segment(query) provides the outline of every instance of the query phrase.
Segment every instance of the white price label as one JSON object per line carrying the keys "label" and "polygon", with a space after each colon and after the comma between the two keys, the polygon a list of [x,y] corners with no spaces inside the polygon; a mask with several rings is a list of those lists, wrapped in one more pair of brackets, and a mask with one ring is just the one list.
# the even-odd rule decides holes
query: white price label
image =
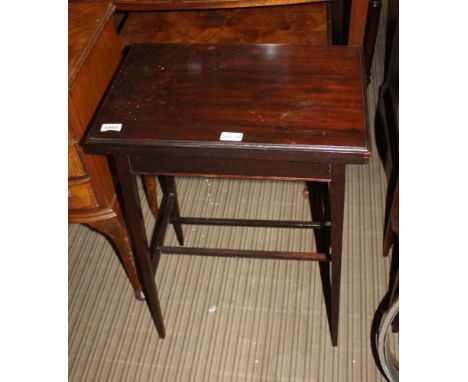
{"label": "white price label", "polygon": [[102,124],[101,129],[99,129],[103,132],[110,131],[120,131],[122,127],[122,123],[108,123],[106,124]]}
{"label": "white price label", "polygon": [[243,137],[243,133],[229,132],[222,132],[220,136],[220,140],[223,141],[242,141]]}

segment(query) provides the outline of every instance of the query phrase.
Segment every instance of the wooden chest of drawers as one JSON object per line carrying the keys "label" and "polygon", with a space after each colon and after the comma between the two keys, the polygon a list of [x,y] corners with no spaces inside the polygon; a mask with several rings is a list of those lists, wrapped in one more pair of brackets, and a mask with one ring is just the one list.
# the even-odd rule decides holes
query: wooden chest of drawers
{"label": "wooden chest of drawers", "polygon": [[107,236],[112,242],[117,251],[138,298],[143,298],[142,289],[137,275],[127,231],[115,190],[114,184],[106,158],[85,154],[78,143],[82,137],[121,60],[121,45],[113,25],[112,15],[115,7],[109,3],[97,3],[73,4],[69,3],[69,72],[68,116],[69,120],[68,133],[68,184],[69,222],[87,224]]}

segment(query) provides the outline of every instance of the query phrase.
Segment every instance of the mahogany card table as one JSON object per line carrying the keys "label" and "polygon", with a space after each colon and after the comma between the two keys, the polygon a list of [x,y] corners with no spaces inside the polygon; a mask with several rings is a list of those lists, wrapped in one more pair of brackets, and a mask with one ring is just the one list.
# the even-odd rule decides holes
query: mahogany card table
{"label": "mahogany card table", "polygon": [[[342,241],[346,165],[367,163],[370,154],[365,93],[366,87],[361,48],[342,46],[315,47],[303,45],[255,44],[221,45],[199,44],[145,44],[131,46],[82,143],[87,152],[112,156],[121,187],[123,203],[139,273],[148,306],[160,337],[164,339],[165,331],[154,277],[161,254],[188,254],[319,261],[323,283],[332,342],[336,347],[338,338]],[[313,221],[281,221],[230,219],[214,219],[180,216],[174,176],[199,176],[307,181]],[[285,252],[185,247],[182,226],[187,224],[228,225],[274,227],[289,227],[314,230],[317,252]],[[135,174],[157,174],[163,191],[163,198],[150,247],[146,236]],[[164,237],[169,224],[173,224],[180,246],[164,246]]]}

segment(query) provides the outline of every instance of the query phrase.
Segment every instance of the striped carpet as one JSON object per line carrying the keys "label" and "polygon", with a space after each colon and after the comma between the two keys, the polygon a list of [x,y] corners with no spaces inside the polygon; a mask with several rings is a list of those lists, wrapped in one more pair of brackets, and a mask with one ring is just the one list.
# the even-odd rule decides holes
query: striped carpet
{"label": "striped carpet", "polygon": [[[386,180],[378,157],[375,151],[369,165],[347,167],[339,347],[333,348],[331,344],[317,263],[274,260],[262,260],[163,255],[156,278],[167,332],[166,340],[159,339],[145,304],[136,300],[122,268],[109,243],[100,235],[81,225],[69,225],[69,381],[242,381],[383,381],[373,359],[370,344],[370,330],[374,312],[385,292],[389,262],[381,256],[382,230]],[[192,178],[177,178],[182,215],[193,216],[304,220],[310,218],[308,204],[303,196],[304,183]],[[311,251],[313,247],[312,233],[303,230],[260,228],[185,226],[186,245],[230,248]],[[370,127],[373,123],[379,84],[382,80],[384,36],[386,10],[384,5],[371,82],[368,91]],[[154,220],[143,200],[145,219],[148,233],[152,231]],[[165,244],[176,245],[175,236],[171,228]]]}

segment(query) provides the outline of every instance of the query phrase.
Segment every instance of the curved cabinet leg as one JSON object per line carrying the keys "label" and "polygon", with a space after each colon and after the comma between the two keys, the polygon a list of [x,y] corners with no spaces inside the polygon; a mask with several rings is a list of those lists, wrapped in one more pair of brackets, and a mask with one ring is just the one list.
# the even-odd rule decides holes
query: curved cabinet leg
{"label": "curved cabinet leg", "polygon": [[157,217],[159,211],[157,201],[156,184],[156,180],[155,176],[148,175],[144,175],[146,176],[143,176],[144,184],[144,188],[147,200],[151,211],[154,217]]}
{"label": "curved cabinet leg", "polygon": [[115,209],[116,216],[109,219],[91,222],[87,222],[85,223],[95,229],[109,238],[115,249],[131,283],[135,293],[135,297],[140,300],[144,300],[145,299],[141,283],[140,282],[136,268],[134,259],[128,234],[123,217],[120,209]]}

